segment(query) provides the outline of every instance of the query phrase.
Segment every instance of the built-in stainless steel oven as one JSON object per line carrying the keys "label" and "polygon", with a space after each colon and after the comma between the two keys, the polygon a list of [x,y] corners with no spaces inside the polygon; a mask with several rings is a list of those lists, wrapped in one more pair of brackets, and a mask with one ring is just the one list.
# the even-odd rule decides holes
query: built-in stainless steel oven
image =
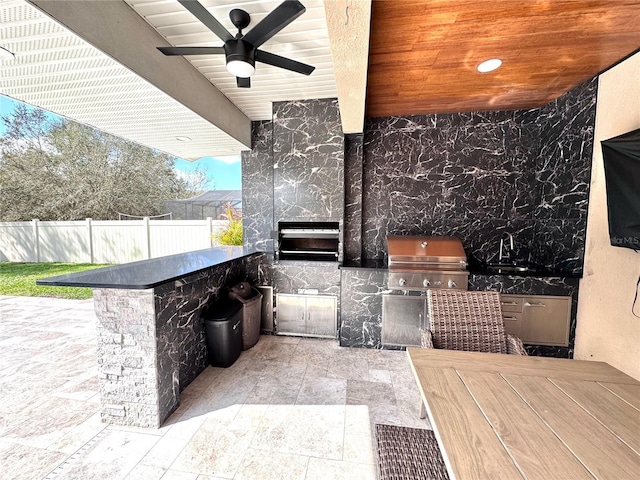
{"label": "built-in stainless steel oven", "polygon": [[279,260],[300,260],[323,261],[340,261],[340,227],[339,222],[278,222],[278,241],[277,256]]}

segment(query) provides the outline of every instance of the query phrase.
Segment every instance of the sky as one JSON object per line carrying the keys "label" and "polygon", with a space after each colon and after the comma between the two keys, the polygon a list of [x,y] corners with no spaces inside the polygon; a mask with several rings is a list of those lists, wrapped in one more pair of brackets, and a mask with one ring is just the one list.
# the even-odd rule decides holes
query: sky
{"label": "sky", "polygon": [[[177,159],[174,165],[179,174],[187,174],[199,167],[207,173],[207,180],[206,189],[227,190],[239,190],[242,188],[241,183],[241,160],[239,155],[230,157],[204,157],[192,162],[181,159]],[[0,95],[0,115],[3,116],[11,113],[15,107],[19,102],[8,97]],[[3,123],[0,121],[0,136],[4,135],[6,129]],[[61,117],[54,114],[46,112],[49,115],[56,119]]]}

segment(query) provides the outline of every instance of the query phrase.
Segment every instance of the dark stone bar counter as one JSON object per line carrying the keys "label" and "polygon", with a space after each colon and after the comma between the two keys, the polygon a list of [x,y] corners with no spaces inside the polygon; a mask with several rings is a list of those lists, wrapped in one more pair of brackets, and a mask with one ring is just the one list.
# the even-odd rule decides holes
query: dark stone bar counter
{"label": "dark stone bar counter", "polygon": [[219,247],[38,280],[39,285],[93,287],[94,306],[98,322],[98,365],[103,421],[114,424],[157,428],[179,406],[179,393],[207,367],[207,360],[204,327],[200,314],[206,304],[217,299],[223,289],[244,279],[255,283],[263,254],[245,251],[242,247]]}

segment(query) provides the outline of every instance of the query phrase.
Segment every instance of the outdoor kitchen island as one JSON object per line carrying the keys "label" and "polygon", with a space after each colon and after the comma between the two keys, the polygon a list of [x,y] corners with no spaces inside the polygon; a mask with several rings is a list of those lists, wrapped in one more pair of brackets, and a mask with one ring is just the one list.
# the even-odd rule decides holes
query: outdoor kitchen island
{"label": "outdoor kitchen island", "polygon": [[201,313],[205,305],[218,297],[220,290],[242,280],[256,281],[258,268],[263,256],[260,252],[248,252],[241,247],[218,247],[44,279],[36,281],[40,285],[86,287],[93,288],[94,307],[97,318],[98,352],[98,366],[102,420],[107,423],[145,427],[158,427],[179,406],[179,393],[207,367],[206,343]]}

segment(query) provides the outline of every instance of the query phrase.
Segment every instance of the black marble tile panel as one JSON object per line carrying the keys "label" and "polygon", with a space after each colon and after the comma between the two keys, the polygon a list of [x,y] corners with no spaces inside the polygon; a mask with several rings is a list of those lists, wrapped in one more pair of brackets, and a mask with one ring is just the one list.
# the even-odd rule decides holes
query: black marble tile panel
{"label": "black marble tile panel", "polygon": [[346,262],[359,262],[362,257],[362,190],[363,168],[363,134],[350,134],[345,136],[345,178],[344,185],[345,191],[344,250],[344,258]]}
{"label": "black marble tile panel", "polygon": [[332,167],[316,167],[312,168],[301,168],[279,169],[274,170],[274,212],[276,223],[286,218],[343,218],[344,212],[344,169]]}
{"label": "black marble tile panel", "polygon": [[270,267],[271,284],[274,288],[274,294],[279,293],[296,294],[302,289],[317,289],[319,295],[334,295],[339,296],[340,288],[340,273],[337,262],[331,263],[326,262],[300,261],[282,261],[273,263]]}
{"label": "black marble tile panel", "polygon": [[324,119],[329,123],[340,123],[340,117],[338,105],[338,100],[334,98],[320,99],[309,100],[291,101],[273,102],[273,120],[285,118],[313,118]]}
{"label": "black marble tile panel", "polygon": [[[415,117],[414,116],[400,117],[395,116],[391,117],[365,118],[365,130],[366,132],[377,130],[387,131],[392,130],[400,130],[407,131],[424,130],[427,126],[436,127],[436,115]],[[424,122],[426,119],[426,126]]]}
{"label": "black marble tile panel", "polygon": [[207,360],[204,327],[204,322],[201,316],[204,307],[222,296],[226,296],[226,289],[251,276],[257,276],[252,270],[257,269],[257,262],[244,259],[235,261],[179,279],[154,289],[156,316],[157,356],[159,383],[165,389],[160,396],[161,404],[177,406],[172,399],[199,375],[208,364]]}
{"label": "black marble tile panel", "polygon": [[582,272],[585,246],[586,217],[581,218],[542,220],[535,222],[534,233],[535,242],[531,245],[531,263],[538,265],[553,267],[559,271],[578,273]]}
{"label": "black marble tile panel", "polygon": [[275,163],[274,168],[284,169],[293,168],[331,167],[342,167],[344,162],[344,139],[338,124],[327,123],[321,118],[301,118],[290,118],[278,119],[274,121],[275,147]]}
{"label": "black marble tile panel", "polygon": [[458,113],[438,114],[434,115],[436,122],[435,126],[441,128],[446,126],[453,127],[460,127],[465,128],[477,126],[484,127],[490,127],[511,122],[515,116],[513,111],[497,111],[465,112]]}
{"label": "black marble tile panel", "polygon": [[[479,112],[368,119],[364,139],[362,224],[363,228],[363,260],[386,259],[386,234],[428,234],[460,235],[468,252],[475,256],[488,257],[488,253],[479,250],[479,245],[497,245],[504,231],[518,236],[522,256],[544,262],[544,266],[551,268],[553,262],[573,270],[584,253],[571,248],[583,249],[585,231],[582,227],[586,216],[595,112],[595,81],[591,81],[541,109],[504,112]],[[569,230],[561,231],[550,223],[536,229],[536,222],[552,220]],[[534,235],[536,231],[546,232],[542,236]]]}
{"label": "black marble tile panel", "polygon": [[252,122],[252,138],[253,150],[242,152],[243,233],[243,242],[246,247],[261,251],[273,252],[274,247],[271,233],[273,229],[273,142],[272,135],[273,125],[271,121]]}
{"label": "black marble tile panel", "polygon": [[381,339],[382,313],[382,295],[386,288],[388,277],[388,272],[384,270],[364,269],[341,270],[341,312],[339,328],[339,338],[341,346],[346,347],[382,348]]}

